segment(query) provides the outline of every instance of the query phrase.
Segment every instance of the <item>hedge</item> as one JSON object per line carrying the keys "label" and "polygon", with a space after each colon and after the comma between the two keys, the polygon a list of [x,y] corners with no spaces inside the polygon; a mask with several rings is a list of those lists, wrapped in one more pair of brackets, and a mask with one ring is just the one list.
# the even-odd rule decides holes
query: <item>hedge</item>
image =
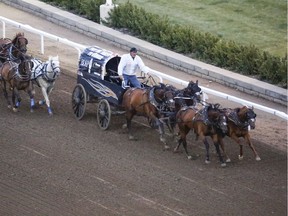
{"label": "hedge", "polygon": [[[166,16],[162,17],[158,15],[147,12],[142,8],[136,6],[129,2],[127,2],[116,7],[109,13],[110,17],[103,23],[109,27],[122,31],[123,30],[134,36],[160,46],[210,64],[261,80],[287,89],[287,54],[283,57],[279,57],[263,51],[253,45],[247,46],[240,45],[232,41],[225,40],[212,34],[198,31],[189,26],[172,24]],[[45,2],[51,3],[57,6],[61,6],[71,11],[98,23],[100,22],[99,6],[107,1],[104,0],[42,0]]]}

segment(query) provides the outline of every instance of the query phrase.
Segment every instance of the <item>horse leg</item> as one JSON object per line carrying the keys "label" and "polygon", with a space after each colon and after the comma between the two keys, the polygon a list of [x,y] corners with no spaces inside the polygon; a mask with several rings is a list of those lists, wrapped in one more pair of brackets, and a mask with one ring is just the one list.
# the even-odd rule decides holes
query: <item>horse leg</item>
{"label": "horse leg", "polygon": [[46,102],[48,113],[49,115],[53,115],[52,109],[51,109],[50,105],[50,101],[48,95],[47,90],[42,84],[41,86],[42,94],[43,94],[45,102]]}
{"label": "horse leg", "polygon": [[11,106],[11,103],[9,99],[8,94],[6,87],[6,83],[7,82],[3,81],[3,87],[2,88],[4,96],[7,102],[8,107],[10,110]]}
{"label": "horse leg", "polygon": [[226,159],[227,164],[228,163],[232,161],[231,160],[226,151],[225,148],[222,136],[220,139],[219,137],[219,143],[224,155],[225,155]]}
{"label": "horse leg", "polygon": [[218,135],[213,135],[212,139],[217,153],[222,167],[226,167],[226,163],[225,163],[221,154],[219,146],[219,142]]}
{"label": "horse leg", "polygon": [[261,159],[255,149],[254,146],[251,141],[250,136],[248,133],[245,137],[245,139],[249,146],[252,150],[254,154],[256,161],[260,161]]}
{"label": "horse leg", "polygon": [[28,92],[30,99],[30,112],[34,112],[35,104],[34,95],[30,92]]}
{"label": "horse leg", "polygon": [[30,98],[30,112],[34,112],[35,105],[34,96],[34,91],[35,93],[34,88],[32,82],[33,81],[30,81],[28,90],[28,94]]}
{"label": "horse leg", "polygon": [[13,90],[12,88],[12,96],[13,110],[14,112],[18,112],[18,107],[20,107],[21,100],[22,100],[18,91],[15,87]]}
{"label": "horse leg", "polygon": [[206,152],[206,156],[205,163],[208,164],[212,161],[210,161],[209,148],[210,148],[209,143],[206,137],[204,136],[202,136],[202,139],[205,146]]}
{"label": "horse leg", "polygon": [[234,134],[232,134],[231,137],[239,146],[240,150],[239,148],[239,152],[238,159],[241,160],[243,159],[243,145],[241,143],[239,138]]}
{"label": "horse leg", "polygon": [[170,148],[167,144],[166,140],[164,136],[165,134],[164,130],[164,126],[163,122],[162,122],[157,118],[155,118],[156,125],[158,125],[160,137],[160,141],[164,143],[164,150],[170,149]]}
{"label": "horse leg", "polygon": [[131,130],[131,125],[132,119],[134,115],[134,114],[130,112],[126,112],[126,121],[128,132],[129,141],[130,140],[138,140],[132,135]]}
{"label": "horse leg", "polygon": [[192,155],[189,154],[187,146],[187,142],[186,137],[190,130],[190,128],[181,128],[180,131],[180,138],[178,142],[178,145],[174,148],[174,152],[177,152],[181,144],[181,142],[183,146],[187,157],[190,161],[192,159]]}

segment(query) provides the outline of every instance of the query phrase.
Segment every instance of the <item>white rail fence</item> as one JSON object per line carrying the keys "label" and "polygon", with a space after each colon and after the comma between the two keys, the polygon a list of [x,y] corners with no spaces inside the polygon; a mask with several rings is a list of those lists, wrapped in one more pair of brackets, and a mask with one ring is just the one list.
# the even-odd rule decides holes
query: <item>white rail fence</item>
{"label": "white rail fence", "polygon": [[[26,24],[22,24],[6,18],[1,16],[0,15],[0,19],[2,23],[2,34],[4,39],[6,36],[6,23],[14,26],[39,35],[40,39],[39,39],[41,46],[41,54],[44,54],[45,48],[44,38],[46,37],[52,40],[65,44],[74,48],[78,51],[78,54],[80,57],[81,51],[88,47],[71,41],[65,38],[62,38],[52,34],[36,29]],[[253,106],[255,108],[260,110],[277,116],[286,120],[288,120],[288,115],[285,113],[259,104],[238,98],[221,92],[215,91],[205,87],[200,86],[203,92],[226,99],[230,101],[236,102],[240,104],[244,104],[249,106]],[[161,80],[165,79],[169,81],[183,86],[187,86],[188,82],[171,76],[152,69],[150,69],[151,74],[158,76]]]}

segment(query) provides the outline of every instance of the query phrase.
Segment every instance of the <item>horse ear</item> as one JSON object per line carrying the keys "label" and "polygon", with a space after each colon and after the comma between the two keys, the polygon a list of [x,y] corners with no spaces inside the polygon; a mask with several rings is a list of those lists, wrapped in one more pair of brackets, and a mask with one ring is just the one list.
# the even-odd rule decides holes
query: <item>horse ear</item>
{"label": "horse ear", "polygon": [[198,85],[198,80],[196,80],[196,84]]}

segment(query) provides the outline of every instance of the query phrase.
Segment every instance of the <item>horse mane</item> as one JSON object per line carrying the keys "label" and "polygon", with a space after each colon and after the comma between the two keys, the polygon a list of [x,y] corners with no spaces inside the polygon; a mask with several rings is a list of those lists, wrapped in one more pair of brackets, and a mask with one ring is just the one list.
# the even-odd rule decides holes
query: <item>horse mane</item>
{"label": "horse mane", "polygon": [[23,33],[19,32],[15,35],[15,36],[12,41],[13,44],[15,44],[18,38],[22,36],[23,37],[24,37],[24,33],[22,32]]}
{"label": "horse mane", "polygon": [[54,60],[55,61],[59,61],[59,56],[58,55],[56,56],[49,56],[49,61]]}

